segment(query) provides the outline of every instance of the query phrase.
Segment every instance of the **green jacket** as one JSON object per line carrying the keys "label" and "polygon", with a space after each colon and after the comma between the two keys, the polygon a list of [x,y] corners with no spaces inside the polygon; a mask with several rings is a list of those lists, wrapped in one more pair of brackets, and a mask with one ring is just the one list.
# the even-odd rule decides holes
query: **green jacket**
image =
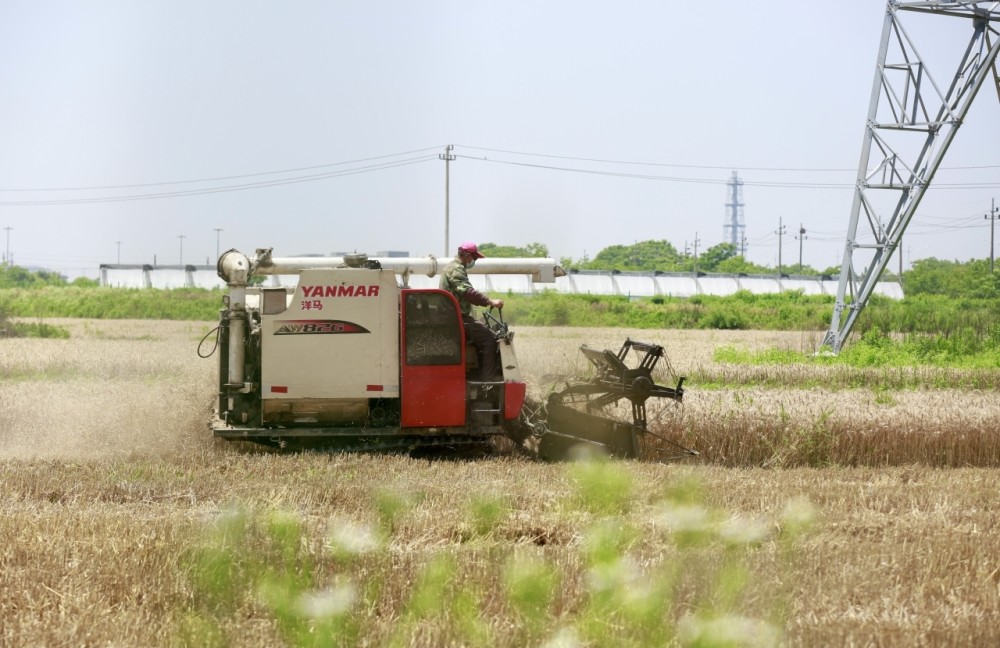
{"label": "green jacket", "polygon": [[473,305],[490,306],[490,299],[475,289],[469,281],[467,269],[459,260],[455,258],[445,269],[441,275],[440,282],[440,288],[451,293],[458,301],[463,315],[471,315]]}

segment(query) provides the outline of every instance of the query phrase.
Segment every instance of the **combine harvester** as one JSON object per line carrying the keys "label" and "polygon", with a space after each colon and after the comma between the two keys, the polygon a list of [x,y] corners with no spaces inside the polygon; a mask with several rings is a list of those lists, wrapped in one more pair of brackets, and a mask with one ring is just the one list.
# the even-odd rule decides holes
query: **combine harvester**
{"label": "combine harvester", "polygon": [[[650,397],[682,401],[684,377],[673,388],[655,384],[652,373],[665,351],[660,346],[627,340],[618,352],[580,348],[597,371],[590,380],[568,383],[537,408],[526,404],[526,387],[514,349],[513,335],[499,314],[483,313],[497,339],[502,380],[483,382],[468,377],[477,356],[466,341],[459,304],[449,291],[407,288],[410,274],[436,275],[446,264],[432,257],[371,259],[361,254],[338,258],[274,258],[270,249],[259,249],[252,258],[232,249],[220,256],[216,269],[228,286],[216,338],[219,355],[218,404],[214,435],[225,439],[250,441],[279,448],[315,448],[350,451],[407,450],[427,447],[485,443],[494,437],[507,436],[520,445],[529,445],[544,459],[563,459],[582,445],[613,456],[635,458],[642,454],[641,440],[648,434],[645,403]],[[551,282],[563,272],[552,259],[481,259],[471,272],[485,274],[530,274],[535,282]],[[299,275],[296,289],[249,286],[251,276]],[[631,405],[631,422],[623,422],[605,414],[624,399]],[[666,459],[698,454],[663,440],[678,451]],[[634,355],[641,356],[635,366],[628,365]]]}

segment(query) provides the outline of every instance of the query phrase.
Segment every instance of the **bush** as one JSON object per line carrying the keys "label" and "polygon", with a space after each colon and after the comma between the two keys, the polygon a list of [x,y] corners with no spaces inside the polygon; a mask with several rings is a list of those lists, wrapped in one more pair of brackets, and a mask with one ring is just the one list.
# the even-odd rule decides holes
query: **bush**
{"label": "bush", "polygon": [[706,314],[702,319],[700,323],[700,328],[727,329],[735,330],[749,328],[747,319],[739,308],[733,305],[720,305],[709,309]]}
{"label": "bush", "polygon": [[0,338],[7,337],[28,337],[68,339],[70,336],[68,329],[42,322],[11,322],[1,310],[0,312]]}
{"label": "bush", "polygon": [[47,338],[68,339],[70,336],[69,330],[64,327],[49,324],[42,322],[30,322],[28,323],[14,323],[13,327],[15,332],[15,337],[28,337]]}

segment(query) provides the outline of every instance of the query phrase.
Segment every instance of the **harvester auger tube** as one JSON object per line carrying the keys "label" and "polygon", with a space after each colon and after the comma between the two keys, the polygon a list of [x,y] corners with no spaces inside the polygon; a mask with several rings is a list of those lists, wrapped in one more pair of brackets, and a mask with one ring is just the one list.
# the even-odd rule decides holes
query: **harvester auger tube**
{"label": "harvester auger tube", "polygon": [[[556,460],[570,458],[580,446],[620,458],[639,458],[642,453],[640,442],[646,434],[655,436],[676,450],[673,454],[658,457],[664,461],[699,455],[697,451],[681,446],[650,431],[647,426],[646,401],[650,398],[666,398],[680,403],[683,398],[685,377],[680,377],[673,388],[655,384],[652,373],[659,360],[666,355],[662,346],[627,339],[618,353],[581,346],[581,351],[595,368],[595,375],[589,380],[567,384],[564,388],[551,394],[543,407],[529,419],[528,423],[538,438],[538,453],[543,459]],[[632,419],[630,423],[599,415],[598,411],[618,403],[623,399],[630,400]],[[631,368],[626,361],[632,352],[642,354],[637,366]]]}

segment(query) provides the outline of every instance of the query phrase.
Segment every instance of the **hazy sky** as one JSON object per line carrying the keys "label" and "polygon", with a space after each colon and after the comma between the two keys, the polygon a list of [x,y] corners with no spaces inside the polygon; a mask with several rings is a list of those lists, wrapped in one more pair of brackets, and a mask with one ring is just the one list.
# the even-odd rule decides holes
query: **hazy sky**
{"label": "hazy sky", "polygon": [[[737,170],[743,185],[749,259],[772,266],[777,263],[779,218],[785,224],[784,263],[797,262],[799,223],[805,227],[804,262],[818,268],[840,264],[885,6],[881,0],[743,2],[474,0],[237,2],[181,1],[59,2],[8,0],[0,4],[0,224],[16,263],[96,276],[99,263],[122,263],[178,263],[215,263],[217,232],[223,249],[273,247],[276,255],[402,249],[416,255],[444,253],[444,145],[455,145],[451,170],[451,248],[466,239],[516,245],[541,241],[555,257],[592,256],[607,245],[666,238],[681,250],[698,238],[700,251],[724,241],[726,181]],[[1000,193],[1000,101],[988,86],[980,94],[944,163],[938,182],[988,185],[931,190],[904,241],[905,261],[930,256],[962,260],[988,257],[990,199]],[[969,33],[966,21],[935,17],[922,54],[950,61],[935,73],[947,83]]]}

